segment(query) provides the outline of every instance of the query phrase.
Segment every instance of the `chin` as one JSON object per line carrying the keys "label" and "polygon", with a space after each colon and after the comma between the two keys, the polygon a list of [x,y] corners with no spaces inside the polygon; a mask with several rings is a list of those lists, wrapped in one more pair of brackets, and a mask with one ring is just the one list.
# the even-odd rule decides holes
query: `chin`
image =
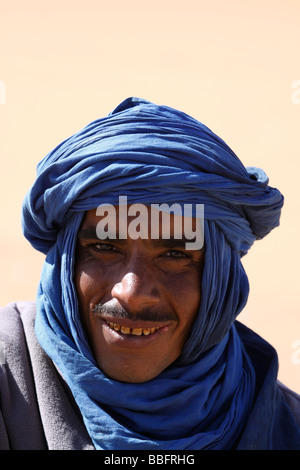
{"label": "chin", "polygon": [[142,383],[150,381],[156,377],[160,374],[162,370],[140,371],[140,372],[136,370],[132,371],[132,367],[130,370],[117,370],[115,367],[112,371],[111,368],[107,368],[99,366],[99,367],[106,376],[113,380],[126,383]]}
{"label": "chin", "polygon": [[156,377],[160,373],[146,374],[141,375],[133,374],[115,373],[116,372],[111,373],[107,372],[105,374],[110,378],[116,381],[127,383],[142,383],[147,382],[151,380]]}

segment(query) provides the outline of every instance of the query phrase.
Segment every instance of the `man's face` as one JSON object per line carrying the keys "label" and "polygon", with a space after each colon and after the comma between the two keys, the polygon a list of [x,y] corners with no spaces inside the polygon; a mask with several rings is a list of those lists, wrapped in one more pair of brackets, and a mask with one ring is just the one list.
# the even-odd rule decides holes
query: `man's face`
{"label": "man's face", "polygon": [[172,227],[170,239],[133,239],[129,237],[125,239],[112,239],[100,240],[95,231],[100,219],[95,210],[86,211],[78,236],[74,278],[79,304],[81,319],[98,366],[108,376],[115,380],[134,383],[147,381],[155,377],[179,357],[198,311],[200,300],[200,289],[204,260],[203,250],[186,250],[184,240],[172,239]]}

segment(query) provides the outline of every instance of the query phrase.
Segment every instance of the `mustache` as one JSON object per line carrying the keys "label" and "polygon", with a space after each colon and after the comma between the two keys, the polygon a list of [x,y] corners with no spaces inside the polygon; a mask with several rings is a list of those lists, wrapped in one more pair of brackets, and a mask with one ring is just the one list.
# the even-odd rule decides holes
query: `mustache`
{"label": "mustache", "polygon": [[168,311],[162,310],[157,311],[149,308],[144,308],[137,312],[131,312],[127,310],[120,305],[114,306],[104,304],[100,302],[96,304],[92,310],[93,313],[103,315],[108,315],[117,319],[122,319],[126,318],[135,321],[154,322],[158,322],[175,321],[175,316]]}

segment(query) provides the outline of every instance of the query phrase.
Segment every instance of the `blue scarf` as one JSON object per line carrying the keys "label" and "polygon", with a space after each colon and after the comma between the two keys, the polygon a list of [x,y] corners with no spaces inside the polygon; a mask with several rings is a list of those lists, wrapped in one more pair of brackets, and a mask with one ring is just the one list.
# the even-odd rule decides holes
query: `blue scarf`
{"label": "blue scarf", "polygon": [[[60,144],[38,164],[36,180],[23,201],[22,222],[24,234],[34,247],[46,255],[37,296],[36,334],[40,344],[58,367],[71,390],[82,414],[84,422],[96,449],[169,449],[226,449],[234,447],[249,415],[254,398],[255,372],[234,324],[235,319],[247,302],[249,285],[241,260],[256,239],[261,239],[278,225],[283,199],[278,190],[268,186],[268,178],[260,168],[245,168],[227,144],[201,123],[182,112],[135,98],[128,98],[109,115],[93,122]],[[179,359],[158,376],[144,384],[121,383],[106,376],[98,369],[80,321],[73,277],[76,236],[85,211],[104,203],[117,204],[120,195],[126,195],[129,203],[157,203],[204,204],[205,262],[201,289],[202,295],[197,318]]]}

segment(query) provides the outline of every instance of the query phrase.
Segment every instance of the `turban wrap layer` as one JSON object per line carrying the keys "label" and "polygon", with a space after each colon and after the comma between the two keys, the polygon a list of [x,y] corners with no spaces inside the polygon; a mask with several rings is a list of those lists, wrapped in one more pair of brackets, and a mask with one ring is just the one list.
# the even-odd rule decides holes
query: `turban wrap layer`
{"label": "turban wrap layer", "polygon": [[[128,98],[107,116],[93,122],[60,144],[38,164],[36,180],[24,200],[22,218],[24,235],[36,249],[46,254],[37,297],[36,331],[39,342],[58,367],[69,386],[81,411],[87,429],[96,449],[223,449],[233,445],[245,423],[253,401],[255,382],[255,372],[237,332],[234,321],[247,302],[249,290],[248,280],[241,261],[255,240],[262,238],[278,225],[283,201],[282,193],[268,185],[268,179],[263,170],[253,167],[245,168],[226,143],[205,126],[184,113],[165,106],[160,106],[138,98]],[[201,300],[194,326],[179,359],[158,376],[145,384],[120,383],[109,378],[98,369],[81,325],[73,279],[76,236],[85,211],[92,209],[103,203],[117,204],[121,195],[126,195],[128,203],[204,204],[205,263],[201,288]]]}

